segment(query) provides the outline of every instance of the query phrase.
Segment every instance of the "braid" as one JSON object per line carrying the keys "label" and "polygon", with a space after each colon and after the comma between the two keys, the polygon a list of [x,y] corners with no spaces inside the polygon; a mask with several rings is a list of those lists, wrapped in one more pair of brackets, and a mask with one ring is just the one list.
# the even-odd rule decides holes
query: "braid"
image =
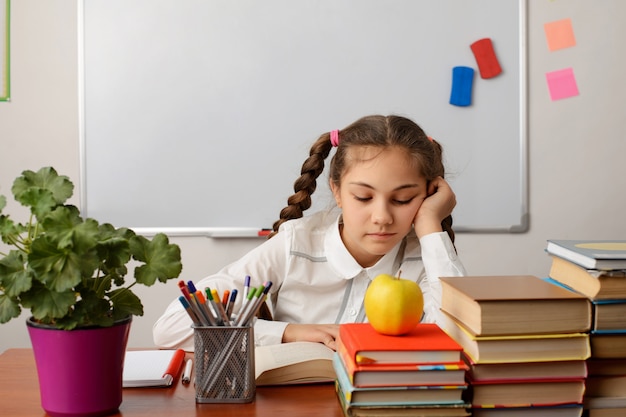
{"label": "braid", "polygon": [[453,220],[451,215],[450,215],[444,219],[441,224],[443,231],[445,231],[449,236],[453,244],[454,244],[455,238],[455,234],[452,228]]}
{"label": "braid", "polygon": [[273,230],[268,237],[268,239],[276,234],[281,224],[289,220],[303,217],[303,212],[310,208],[312,204],[311,196],[317,188],[317,179],[324,169],[324,162],[332,148],[328,132],[319,138],[311,147],[309,156],[302,165],[300,177],[297,178],[294,184],[294,194],[289,197],[287,203],[288,205],[281,210],[279,218],[273,225]]}

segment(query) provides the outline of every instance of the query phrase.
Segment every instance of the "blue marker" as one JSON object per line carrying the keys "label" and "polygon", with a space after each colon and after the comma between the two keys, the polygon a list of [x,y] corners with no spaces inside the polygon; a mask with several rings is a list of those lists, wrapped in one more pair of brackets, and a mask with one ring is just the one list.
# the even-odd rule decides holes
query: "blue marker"
{"label": "blue marker", "polygon": [[245,276],[244,285],[243,296],[244,300],[247,299],[250,287],[250,281],[251,279],[249,275],[247,275]]}
{"label": "blue marker", "polygon": [[181,295],[180,297],[179,295],[179,300],[196,326],[201,326],[201,323],[191,306],[185,297]]}
{"label": "blue marker", "polygon": [[226,308],[226,313],[229,319],[231,319],[234,306],[237,297],[238,291],[237,289],[233,289],[231,292]]}

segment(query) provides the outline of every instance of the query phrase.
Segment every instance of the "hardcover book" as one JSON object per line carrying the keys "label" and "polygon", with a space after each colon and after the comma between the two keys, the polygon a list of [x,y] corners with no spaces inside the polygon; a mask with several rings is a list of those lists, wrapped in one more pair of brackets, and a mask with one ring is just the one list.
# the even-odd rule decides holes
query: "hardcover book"
{"label": "hardcover book", "polygon": [[[613,375],[617,376],[622,375],[626,375],[626,358],[618,359],[609,358],[607,359],[591,358],[586,361],[589,375]],[[626,404],[626,397],[625,399],[625,406]]]}
{"label": "hardcover book", "polygon": [[444,312],[441,323],[444,330],[463,347],[465,353],[475,363],[539,362],[578,360],[584,360],[590,357],[591,351],[588,333],[570,333],[535,335],[537,334],[497,336],[474,336],[462,325]]}
{"label": "hardcover book", "polygon": [[464,357],[469,366],[468,377],[474,381],[506,382],[526,380],[550,380],[573,379],[584,379],[589,374],[586,360],[566,361],[534,362],[514,362],[478,364],[472,362],[468,356],[464,354]]}
{"label": "hardcover book", "polygon": [[490,408],[497,405],[508,407],[536,406],[566,404],[582,404],[585,387],[585,379],[578,380],[548,381],[531,381],[508,383],[493,383],[471,382],[472,390],[472,407],[486,407]]}
{"label": "hardcover book", "polygon": [[342,366],[347,374],[352,385],[356,387],[406,386],[433,385],[437,386],[446,385],[464,385],[466,371],[469,367],[463,362],[448,364],[358,364],[354,362],[343,346],[339,343],[335,360],[339,362],[334,366]]}
{"label": "hardcover book", "polygon": [[461,322],[474,336],[570,333],[585,332],[589,330],[591,325],[591,306],[587,297],[558,286],[553,285],[535,276],[524,275],[516,276],[484,276],[442,277],[442,310]]}
{"label": "hardcover book", "polygon": [[626,398],[626,375],[596,375],[594,376],[589,376],[586,381],[586,390],[585,394],[590,397],[619,397]]}
{"label": "hardcover book", "polygon": [[596,333],[598,332],[590,334],[591,353],[592,358],[611,359],[621,359],[626,358],[626,333]]}
{"label": "hardcover book", "polygon": [[340,384],[336,381],[335,386],[336,392],[344,414],[347,417],[459,417],[470,416],[469,405],[465,403],[451,404],[411,404],[389,405],[366,405],[362,406],[346,402],[346,395],[342,390]]}
{"label": "hardcover book", "polygon": [[597,300],[593,302],[593,318],[592,331],[597,332],[626,332],[626,299],[621,299],[617,300]]}
{"label": "hardcover book", "polygon": [[343,345],[347,353],[356,364],[427,364],[460,363],[462,347],[443,331],[438,325],[431,323],[420,323],[410,332],[401,336],[390,336],[379,333],[368,323],[346,323],[339,326],[339,343]]}
{"label": "hardcover book", "polygon": [[552,256],[552,262],[549,274],[551,278],[561,283],[592,300],[611,299],[621,299],[626,298],[626,270],[619,270],[607,271],[587,269],[557,256]]}
{"label": "hardcover book", "polygon": [[343,397],[340,399],[348,405],[355,406],[373,406],[428,405],[459,404],[465,404],[461,396],[467,387],[466,383],[456,386],[401,386],[375,387],[362,388],[356,387],[350,383],[349,377],[344,368],[340,364],[340,360],[336,354],[333,363],[337,377],[335,382],[338,384],[337,390]]}
{"label": "hardcover book", "polygon": [[626,240],[548,240],[546,250],[549,254],[554,255],[575,263],[587,269],[609,270],[622,269],[626,269]]}
{"label": "hardcover book", "polygon": [[536,417],[580,417],[583,413],[583,406],[579,404],[566,404],[568,405],[555,406],[523,407],[505,407],[483,408],[476,408],[472,410],[472,417],[525,417],[529,416]]}

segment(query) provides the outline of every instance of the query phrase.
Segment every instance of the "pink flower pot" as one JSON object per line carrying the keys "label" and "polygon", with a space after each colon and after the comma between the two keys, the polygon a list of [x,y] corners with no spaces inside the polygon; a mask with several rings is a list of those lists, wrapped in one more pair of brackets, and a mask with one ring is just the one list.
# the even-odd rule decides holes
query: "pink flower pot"
{"label": "pink flower pot", "polygon": [[42,408],[52,417],[89,416],[105,416],[117,411],[122,401],[122,381],[123,363],[132,316],[109,327],[82,328],[69,331],[55,329],[49,326],[38,324],[30,319],[26,321],[33,349],[38,373]]}

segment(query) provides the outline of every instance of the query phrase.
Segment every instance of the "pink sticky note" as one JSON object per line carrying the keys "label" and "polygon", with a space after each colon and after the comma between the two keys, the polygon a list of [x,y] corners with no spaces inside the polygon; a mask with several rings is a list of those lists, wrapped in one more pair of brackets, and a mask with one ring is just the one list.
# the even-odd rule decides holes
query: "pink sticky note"
{"label": "pink sticky note", "polygon": [[571,97],[579,95],[578,89],[572,67],[564,69],[546,73],[546,77],[550,94],[552,101]]}
{"label": "pink sticky note", "polygon": [[554,51],[561,49],[575,46],[576,44],[574,33],[571,21],[571,19],[567,18],[561,20],[545,23],[544,28],[549,50]]}

